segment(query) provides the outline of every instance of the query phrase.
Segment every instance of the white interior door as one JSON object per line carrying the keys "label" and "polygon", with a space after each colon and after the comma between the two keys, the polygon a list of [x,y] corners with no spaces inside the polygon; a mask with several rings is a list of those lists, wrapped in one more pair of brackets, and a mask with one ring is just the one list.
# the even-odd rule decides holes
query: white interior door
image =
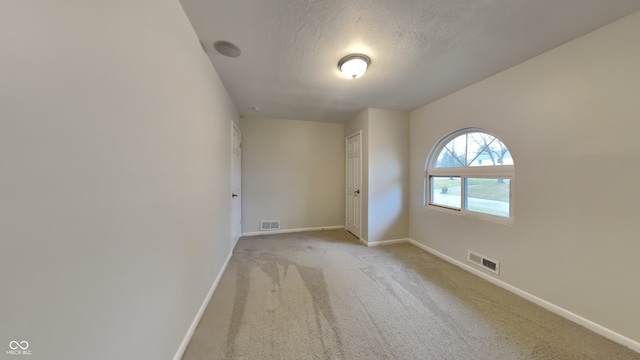
{"label": "white interior door", "polygon": [[361,133],[359,132],[346,138],[346,223],[345,228],[360,239],[361,234]]}
{"label": "white interior door", "polygon": [[234,247],[241,235],[242,230],[241,225],[241,133],[234,123],[232,129],[232,198],[232,248]]}

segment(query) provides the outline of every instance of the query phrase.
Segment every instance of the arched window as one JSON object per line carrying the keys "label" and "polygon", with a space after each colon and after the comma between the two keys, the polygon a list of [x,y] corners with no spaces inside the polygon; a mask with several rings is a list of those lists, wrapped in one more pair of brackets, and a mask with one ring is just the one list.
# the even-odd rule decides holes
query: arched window
{"label": "arched window", "polygon": [[507,223],[511,223],[513,218],[513,204],[512,197],[514,182],[514,162],[509,150],[501,140],[484,130],[476,128],[466,128],[454,132],[442,138],[431,151],[426,161],[425,204],[435,208],[490,220]]}

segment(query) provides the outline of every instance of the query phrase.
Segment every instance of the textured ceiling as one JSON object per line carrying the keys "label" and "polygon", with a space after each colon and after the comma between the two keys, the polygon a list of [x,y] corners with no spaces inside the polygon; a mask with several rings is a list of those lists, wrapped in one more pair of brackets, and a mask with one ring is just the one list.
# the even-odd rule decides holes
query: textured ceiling
{"label": "textured ceiling", "polygon": [[[348,120],[364,109],[370,107],[395,110],[411,110],[524,61],[640,9],[640,1],[636,0],[180,0],[184,9],[213,64],[241,114],[280,118],[340,122]],[[350,53],[365,53],[372,59],[372,64],[364,77],[354,80],[345,79],[337,68],[338,59]],[[219,40],[229,41],[240,47],[242,54],[236,58],[225,57],[214,50],[213,43]],[[260,112],[253,112],[254,105],[261,108]]]}

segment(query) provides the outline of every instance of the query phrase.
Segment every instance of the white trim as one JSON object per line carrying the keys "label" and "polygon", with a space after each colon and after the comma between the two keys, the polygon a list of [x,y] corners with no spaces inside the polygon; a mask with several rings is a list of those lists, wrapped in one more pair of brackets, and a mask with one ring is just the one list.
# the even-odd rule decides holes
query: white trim
{"label": "white trim", "polygon": [[386,240],[371,242],[366,242],[366,245],[369,247],[388,245],[400,243],[405,243],[411,241],[407,238],[404,238],[400,239],[396,239]]}
{"label": "white trim", "polygon": [[228,265],[233,254],[233,250],[232,248],[227,258],[213,283],[209,291],[195,317],[176,353],[173,360],[180,360],[184,354],[185,351],[208,305],[214,292],[218,285]]}
{"label": "white trim", "polygon": [[365,239],[358,237],[358,240],[364,245],[368,247],[369,245],[368,246],[368,241]]}
{"label": "white trim", "polygon": [[256,236],[260,235],[279,234],[288,233],[303,232],[312,231],[333,230],[345,229],[345,225],[339,225],[337,226],[332,226],[314,227],[304,228],[288,229],[284,229],[273,231],[262,231],[242,233],[242,236]]}
{"label": "white trim", "polygon": [[410,243],[448,262],[472,273],[502,288],[515,294],[540,306],[552,312],[584,327],[604,337],[640,353],[640,343],[622,335],[594,322],[527,292],[500,280],[490,275],[435,250],[423,244],[412,239],[407,239]]}

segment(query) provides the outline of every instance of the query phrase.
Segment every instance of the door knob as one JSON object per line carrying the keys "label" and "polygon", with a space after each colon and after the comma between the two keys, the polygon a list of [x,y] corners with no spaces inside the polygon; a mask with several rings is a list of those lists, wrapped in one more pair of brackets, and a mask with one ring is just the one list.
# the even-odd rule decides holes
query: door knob
{"label": "door knob", "polygon": [[354,190],[354,194],[360,194],[360,190],[356,190],[355,192]]}
{"label": "door knob", "polygon": [[238,197],[238,195],[234,193],[232,194],[232,198]]}

